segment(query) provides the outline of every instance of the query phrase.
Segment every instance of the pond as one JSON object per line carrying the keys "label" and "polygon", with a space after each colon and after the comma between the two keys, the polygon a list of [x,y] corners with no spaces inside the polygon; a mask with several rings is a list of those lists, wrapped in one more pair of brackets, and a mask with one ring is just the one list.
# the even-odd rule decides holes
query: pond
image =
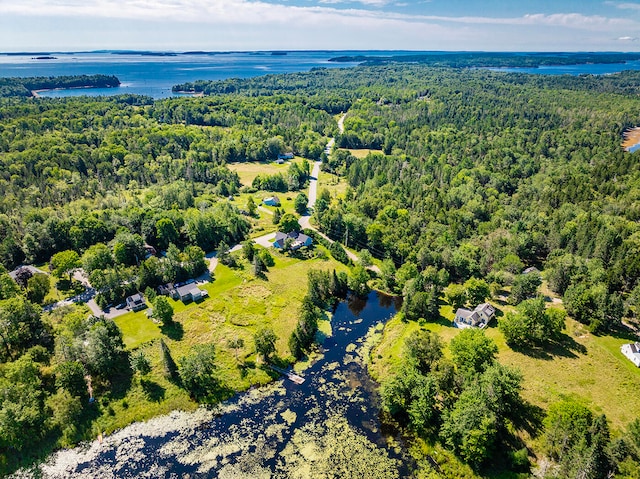
{"label": "pond", "polygon": [[[409,476],[408,460],[400,443],[381,427],[374,384],[367,374],[362,357],[368,330],[380,326],[394,315],[399,305],[396,299],[372,291],[367,300],[352,299],[338,304],[332,320],[333,335],[324,340],[322,357],[302,373],[306,380],[301,386],[283,379],[264,387],[250,390],[212,409],[201,408],[193,413],[177,412],[142,423],[133,424],[99,442],[56,453],[35,474],[49,478],[99,477],[103,478],[156,477],[196,478],[203,477],[236,478],[313,478],[346,477],[393,478]],[[17,474],[27,478],[31,473]]]}

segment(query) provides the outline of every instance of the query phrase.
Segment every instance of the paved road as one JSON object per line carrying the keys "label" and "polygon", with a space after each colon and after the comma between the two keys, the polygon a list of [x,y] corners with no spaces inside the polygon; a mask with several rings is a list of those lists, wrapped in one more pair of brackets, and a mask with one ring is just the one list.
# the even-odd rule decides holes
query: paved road
{"label": "paved road", "polygon": [[[338,125],[339,131],[341,134],[344,133],[344,121],[346,117],[347,114],[345,112],[338,121]],[[336,141],[333,139],[332,137],[332,141]]]}
{"label": "paved road", "polygon": [[318,177],[320,172],[320,168],[322,163],[321,161],[316,161],[312,170],[310,178],[309,187],[307,210],[307,214],[306,214],[299,218],[299,223],[302,229],[309,228],[313,229],[310,223],[310,215],[315,205],[317,197],[317,189]]}
{"label": "paved road", "polygon": [[[311,225],[310,220],[312,211],[315,205],[317,198],[317,187],[322,161],[315,161],[310,177],[308,197],[307,214],[299,218],[299,222],[301,229],[312,229],[332,244],[334,241]],[[254,242],[266,248],[273,247],[272,242],[275,237],[275,233],[270,233],[253,239]],[[209,271],[213,272],[217,266],[218,262],[216,257],[216,253],[210,253],[206,256],[209,260]],[[338,121],[338,125],[340,133],[344,133],[344,126],[345,112]],[[349,258],[354,262],[359,262],[359,257],[350,251],[345,250]],[[331,151],[335,143],[335,138],[331,138],[327,144],[326,151]],[[242,245],[236,245],[231,248],[231,252],[240,250]],[[380,274],[379,268],[375,265],[368,268]],[[267,209],[257,206],[261,211]],[[273,214],[269,209],[265,213]]]}

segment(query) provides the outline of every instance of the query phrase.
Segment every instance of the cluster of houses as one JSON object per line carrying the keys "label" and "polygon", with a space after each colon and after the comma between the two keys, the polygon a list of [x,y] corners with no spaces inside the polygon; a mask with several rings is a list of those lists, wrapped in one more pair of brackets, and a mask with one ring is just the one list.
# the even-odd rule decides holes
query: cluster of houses
{"label": "cluster of houses", "polygon": [[[208,291],[199,289],[194,280],[190,280],[184,283],[170,283],[160,286],[158,290],[160,294],[168,296],[177,301],[179,300],[185,303],[202,300],[204,297],[208,296]],[[126,307],[132,311],[136,312],[148,308],[144,297],[142,293],[136,293],[126,298]]]}
{"label": "cluster of houses", "polygon": [[486,328],[488,324],[493,318],[495,315],[495,309],[490,303],[482,303],[477,306],[472,311],[465,308],[458,308],[455,315],[454,321],[454,325],[459,328],[467,328],[472,327],[482,329]]}

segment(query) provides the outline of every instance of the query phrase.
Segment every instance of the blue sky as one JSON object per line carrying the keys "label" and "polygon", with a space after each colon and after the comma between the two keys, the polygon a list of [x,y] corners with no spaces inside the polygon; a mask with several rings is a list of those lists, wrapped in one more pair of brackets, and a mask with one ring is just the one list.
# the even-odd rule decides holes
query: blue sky
{"label": "blue sky", "polygon": [[0,0],[0,51],[47,51],[104,49],[209,50],[329,49],[485,50],[489,51],[640,51],[640,1],[552,0],[494,0],[476,1],[452,0]]}

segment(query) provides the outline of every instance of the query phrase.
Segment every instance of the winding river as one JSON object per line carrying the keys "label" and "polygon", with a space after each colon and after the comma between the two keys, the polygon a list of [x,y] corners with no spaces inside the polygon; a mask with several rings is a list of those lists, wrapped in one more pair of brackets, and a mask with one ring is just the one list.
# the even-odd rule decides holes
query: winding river
{"label": "winding river", "polygon": [[338,304],[332,320],[333,333],[323,341],[324,354],[303,373],[306,380],[301,386],[284,379],[265,387],[252,389],[214,408],[201,408],[193,413],[177,412],[142,423],[133,424],[105,438],[101,443],[97,441],[71,450],[60,451],[35,470],[18,473],[15,477],[76,478],[126,478],[141,477],[194,478],[207,477],[230,478],[319,478],[342,477],[393,478],[410,476],[404,451],[396,440],[381,429],[374,383],[369,379],[362,357],[366,354],[367,333],[373,328],[379,328],[397,311],[397,300],[373,291],[366,300],[353,299]]}

